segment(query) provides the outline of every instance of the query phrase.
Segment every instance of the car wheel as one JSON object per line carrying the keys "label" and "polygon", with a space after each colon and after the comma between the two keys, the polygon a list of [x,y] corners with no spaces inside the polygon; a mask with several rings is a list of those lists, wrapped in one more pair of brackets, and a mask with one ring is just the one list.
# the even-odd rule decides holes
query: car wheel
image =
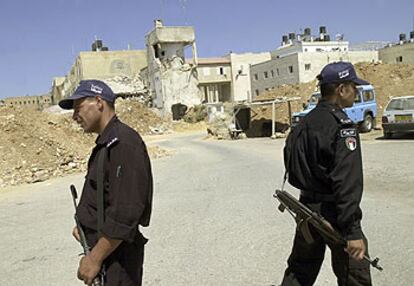
{"label": "car wheel", "polygon": [[383,135],[384,139],[390,139],[392,137],[392,133],[390,132],[383,131]]}
{"label": "car wheel", "polygon": [[370,114],[366,114],[362,123],[361,127],[361,131],[364,132],[368,132],[372,130],[373,126],[373,118]]}

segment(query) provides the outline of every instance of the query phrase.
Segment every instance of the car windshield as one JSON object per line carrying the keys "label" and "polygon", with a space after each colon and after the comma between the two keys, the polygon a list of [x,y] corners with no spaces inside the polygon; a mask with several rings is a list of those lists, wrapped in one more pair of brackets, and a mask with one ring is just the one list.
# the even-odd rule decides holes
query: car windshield
{"label": "car windshield", "polygon": [[386,109],[387,111],[398,110],[403,110],[403,99],[394,99],[390,101]]}
{"label": "car windshield", "polygon": [[414,98],[398,98],[400,99],[395,99],[391,100],[386,109],[387,111],[398,110],[414,110]]}

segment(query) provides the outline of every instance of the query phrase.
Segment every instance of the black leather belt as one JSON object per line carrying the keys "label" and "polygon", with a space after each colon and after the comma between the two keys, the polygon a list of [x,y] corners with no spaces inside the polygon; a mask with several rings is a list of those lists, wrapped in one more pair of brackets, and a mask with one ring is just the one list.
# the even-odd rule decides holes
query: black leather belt
{"label": "black leather belt", "polygon": [[335,202],[335,198],[333,194],[328,194],[316,193],[314,192],[301,190],[300,193],[300,195],[306,199],[309,199],[316,202]]}

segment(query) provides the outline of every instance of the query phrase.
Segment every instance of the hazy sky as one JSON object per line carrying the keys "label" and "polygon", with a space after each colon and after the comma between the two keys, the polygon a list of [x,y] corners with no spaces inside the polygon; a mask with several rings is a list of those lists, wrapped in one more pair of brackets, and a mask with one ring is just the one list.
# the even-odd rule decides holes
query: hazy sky
{"label": "hazy sky", "polygon": [[257,0],[91,0],[0,0],[0,98],[12,96],[33,95],[48,92],[51,87],[53,77],[66,75],[80,51],[90,50],[94,37],[98,36],[110,50],[127,49],[129,43],[133,49],[144,49],[145,34],[153,29],[153,19],[162,18],[165,25],[191,25],[195,27],[197,45],[199,57],[210,57],[226,55],[230,50],[237,53],[248,52],[261,52],[273,50],[279,46],[282,35],[291,32],[299,33],[304,27],[310,27],[313,34],[317,34],[320,26],[326,26],[332,39],[338,33],[343,33],[348,41],[353,44],[370,40],[397,41],[400,32],[408,33],[413,30],[414,0],[349,0],[345,1],[323,0],[287,0],[283,1]]}

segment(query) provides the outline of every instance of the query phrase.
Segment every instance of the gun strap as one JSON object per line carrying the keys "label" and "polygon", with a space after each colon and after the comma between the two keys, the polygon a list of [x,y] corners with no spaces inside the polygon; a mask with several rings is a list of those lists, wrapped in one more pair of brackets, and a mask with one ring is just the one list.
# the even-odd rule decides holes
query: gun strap
{"label": "gun strap", "polygon": [[97,183],[97,229],[99,237],[101,236],[101,231],[103,226],[104,220],[104,177],[105,172],[104,167],[105,159],[107,156],[107,149],[108,148],[104,147],[99,151],[98,158],[98,162]]}
{"label": "gun strap", "polygon": [[281,189],[283,192],[284,188],[288,175],[288,173],[286,169],[285,170],[285,171],[282,184]]}

